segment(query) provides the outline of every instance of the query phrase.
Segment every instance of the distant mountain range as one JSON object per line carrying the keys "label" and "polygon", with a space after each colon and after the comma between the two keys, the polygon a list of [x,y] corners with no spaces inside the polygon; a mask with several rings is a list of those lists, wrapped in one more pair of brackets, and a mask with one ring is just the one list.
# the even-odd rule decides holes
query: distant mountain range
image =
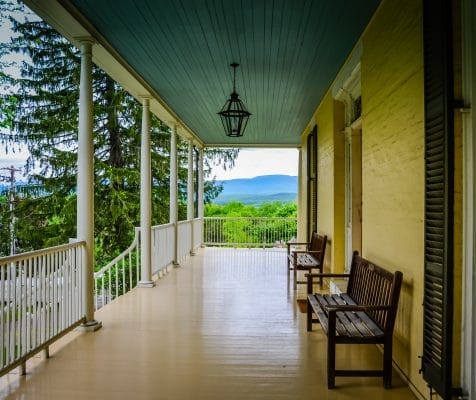
{"label": "distant mountain range", "polygon": [[[11,186],[10,183],[0,183],[0,194],[9,191]],[[16,181],[15,186],[17,188],[28,186],[28,182],[20,181]]]}
{"label": "distant mountain range", "polygon": [[217,182],[223,184],[224,189],[220,195],[214,201],[215,204],[225,204],[231,201],[238,201],[245,204],[252,204],[256,205],[273,201],[289,202],[297,200],[297,177],[286,175],[264,175],[252,178],[244,179],[236,179],[220,181]]}
{"label": "distant mountain range", "polygon": [[[244,179],[237,179],[218,181],[216,182],[223,184],[224,189],[220,195],[214,200],[214,204],[225,204],[232,201],[238,201],[244,204],[257,205],[267,202],[279,201],[284,202],[291,202],[297,200],[297,177],[286,175],[265,175],[252,178]],[[8,190],[10,186],[9,184],[0,184],[0,194]],[[26,182],[17,182],[18,187],[28,185]]]}

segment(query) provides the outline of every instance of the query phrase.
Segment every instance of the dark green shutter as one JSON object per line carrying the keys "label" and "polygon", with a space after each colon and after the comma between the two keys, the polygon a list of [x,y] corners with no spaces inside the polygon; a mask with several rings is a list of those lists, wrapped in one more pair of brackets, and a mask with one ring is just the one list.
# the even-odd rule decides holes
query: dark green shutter
{"label": "dark green shutter", "polygon": [[314,126],[312,132],[308,135],[307,142],[307,219],[307,225],[308,237],[310,237],[312,231],[317,231],[317,198],[318,190],[317,186],[318,174],[318,164],[317,155],[318,143],[317,126]]}
{"label": "dark green shutter", "polygon": [[435,390],[446,400],[452,397],[452,330],[453,308],[453,182],[454,166],[453,143],[454,132],[453,101],[452,41],[451,26],[451,2],[444,0],[424,0],[423,5],[424,27],[424,84],[425,106],[425,213],[424,270],[424,316],[422,373],[429,386]]}

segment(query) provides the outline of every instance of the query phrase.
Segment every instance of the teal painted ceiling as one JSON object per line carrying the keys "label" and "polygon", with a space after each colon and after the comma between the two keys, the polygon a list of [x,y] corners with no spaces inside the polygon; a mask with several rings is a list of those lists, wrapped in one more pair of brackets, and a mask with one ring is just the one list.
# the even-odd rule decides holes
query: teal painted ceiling
{"label": "teal painted ceiling", "polygon": [[[68,8],[74,8],[160,96],[182,121],[207,145],[268,145],[291,146],[299,145],[301,134],[310,120],[316,108],[365,28],[378,5],[379,0],[132,0],[68,0]],[[252,114],[243,138],[226,138],[217,113],[230,95],[232,88],[232,69],[228,66],[232,62],[238,62],[236,86],[241,99]]]}

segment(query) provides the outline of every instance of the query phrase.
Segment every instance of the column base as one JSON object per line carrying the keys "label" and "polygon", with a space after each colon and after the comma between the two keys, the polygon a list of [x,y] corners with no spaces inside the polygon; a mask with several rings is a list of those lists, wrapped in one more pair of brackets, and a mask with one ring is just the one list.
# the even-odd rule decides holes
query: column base
{"label": "column base", "polygon": [[173,261],[173,268],[179,268],[181,266],[179,262],[177,261]]}
{"label": "column base", "polygon": [[197,253],[193,250],[190,251],[190,256],[195,256],[196,254]]}
{"label": "column base", "polygon": [[155,287],[155,282],[154,282],[150,280],[148,281],[139,281],[137,285],[138,288],[150,288]]}
{"label": "column base", "polygon": [[102,322],[94,320],[90,320],[92,321],[88,321],[80,325],[78,328],[80,331],[89,332],[93,332],[99,330],[101,327],[102,329]]}

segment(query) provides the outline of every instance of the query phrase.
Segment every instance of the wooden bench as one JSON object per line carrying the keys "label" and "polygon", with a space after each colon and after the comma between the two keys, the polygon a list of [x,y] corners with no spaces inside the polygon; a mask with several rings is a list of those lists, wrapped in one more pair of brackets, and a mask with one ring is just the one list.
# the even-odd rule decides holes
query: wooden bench
{"label": "wooden bench", "polygon": [[[306,284],[308,281],[298,281],[297,274],[299,270],[311,273],[313,269],[318,269],[322,274],[327,238],[326,234],[323,236],[313,231],[310,241],[305,243],[287,242],[287,260],[288,272],[294,271],[294,289],[297,289],[297,284]],[[296,246],[303,245],[307,246],[306,250],[291,250],[291,246]],[[322,287],[322,278],[320,281]]]}
{"label": "wooden bench", "polygon": [[[319,322],[323,330],[328,337],[327,346],[327,361],[328,389],[335,388],[335,376],[382,376],[385,389],[391,387],[392,373],[392,339],[402,279],[402,273],[398,271],[392,273],[359,256],[358,252],[354,252],[351,267],[350,274],[307,274],[308,284],[307,330],[312,332],[312,322]],[[366,344],[383,344],[383,370],[336,370],[335,361],[335,354],[336,344],[347,344],[345,343]],[[317,277],[344,277],[348,278],[347,292],[342,294],[312,294],[313,280]],[[317,319],[313,319],[313,314],[317,315]]]}

